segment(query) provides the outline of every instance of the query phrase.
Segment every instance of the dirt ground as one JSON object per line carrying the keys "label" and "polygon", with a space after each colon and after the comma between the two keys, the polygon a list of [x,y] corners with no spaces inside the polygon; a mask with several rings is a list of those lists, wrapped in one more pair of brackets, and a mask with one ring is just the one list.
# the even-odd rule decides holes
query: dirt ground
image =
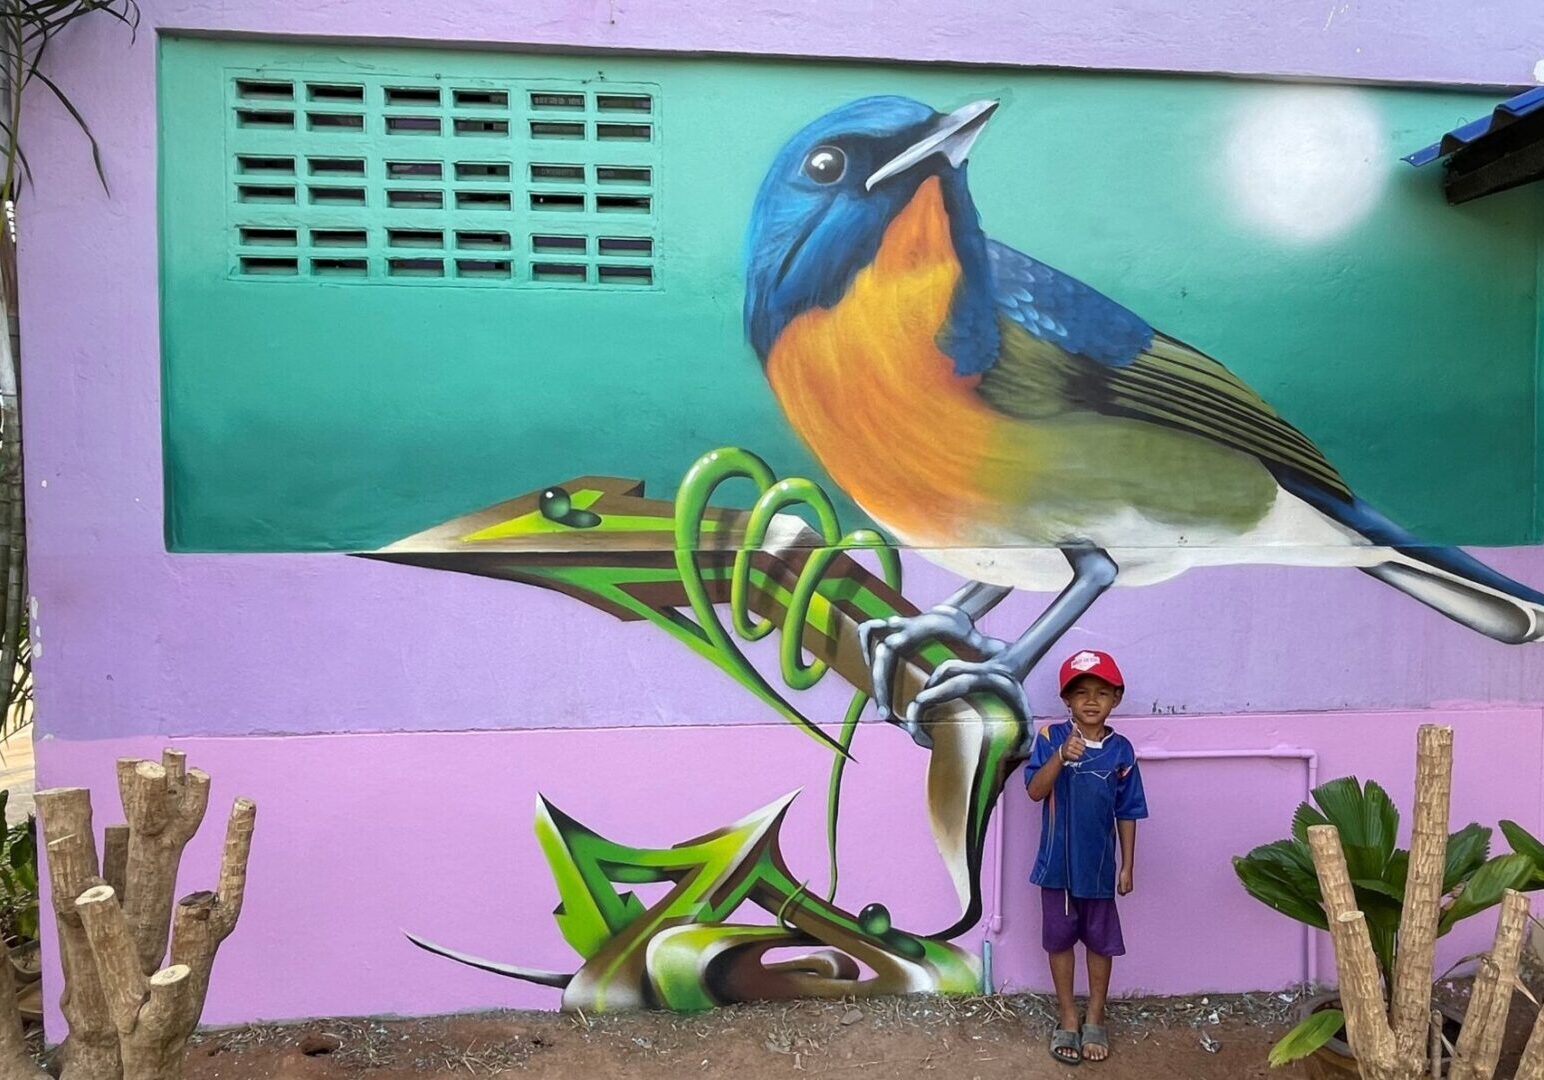
{"label": "dirt ground", "polygon": [[[186,1080],[427,1080],[495,1076],[558,1080],[593,1077],[621,1080],[677,1080],[694,1076],[740,1080],[795,1080],[802,1076],[889,1080],[934,1074],[954,1080],[1047,1080],[1071,1075],[1046,1052],[1053,1016],[1048,998],[1037,995],[950,998],[916,995],[860,1001],[802,1002],[734,1007],[694,1016],[658,1013],[596,1017],[537,1012],[505,1012],[412,1020],[342,1019],[200,1031],[187,1051]],[[1292,993],[1125,999],[1111,1004],[1112,1056],[1103,1063],[1085,1063],[1090,1080],[1281,1080],[1300,1075],[1295,1069],[1272,1071],[1265,1062],[1269,1048],[1295,1021],[1296,995]],[[1510,1077],[1533,1023],[1534,1005],[1520,992],[1512,1004],[1498,1077]],[[1438,981],[1438,995],[1463,1010],[1470,982],[1465,978]]]}
{"label": "dirt ground", "polygon": [[[695,1076],[749,1080],[824,1076],[876,1080],[935,1074],[956,1080],[1030,1080],[1068,1075],[1047,1053],[1051,1017],[1045,997],[1026,995],[958,999],[923,996],[839,1002],[800,1002],[727,1008],[703,1015],[641,1014],[595,1017],[523,1012],[415,1020],[336,1020],[275,1027],[249,1027],[201,1033],[189,1051],[187,1080],[440,1080],[473,1076],[521,1076],[551,1080],[596,1076],[624,1080],[674,1080]],[[1177,999],[1133,999],[1111,1005],[1112,1053],[1109,1061],[1084,1066],[1106,1080],[1251,1080],[1268,1076],[1267,1049],[1290,1025],[1294,998],[1289,993]]]}

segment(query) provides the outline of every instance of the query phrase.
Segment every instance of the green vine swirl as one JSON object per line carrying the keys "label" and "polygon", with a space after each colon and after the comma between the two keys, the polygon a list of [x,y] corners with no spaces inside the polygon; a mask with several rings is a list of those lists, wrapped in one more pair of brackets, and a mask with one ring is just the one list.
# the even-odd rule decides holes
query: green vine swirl
{"label": "green vine swirl", "polygon": [[717,614],[697,559],[707,509],[715,489],[729,480],[747,479],[759,492],[747,518],[743,538],[733,562],[730,580],[730,616],[735,634],[747,641],[759,641],[778,628],[770,619],[754,617],[750,610],[752,559],[764,543],[776,515],[799,505],[812,510],[821,543],[809,552],[791,591],[779,644],[780,675],[789,688],[797,691],[811,689],[827,672],[827,664],[817,659],[804,660],[803,639],[813,598],[838,554],[857,548],[873,550],[886,584],[898,590],[902,587],[899,555],[880,533],[866,527],[843,533],[832,500],[817,483],[803,478],[778,479],[765,461],[745,450],[731,447],[712,451],[697,460],[683,478],[675,500],[675,562],[696,619],[712,645],[736,659],[743,678],[790,719],[809,730],[834,750],[827,795],[828,901],[835,896],[838,877],[836,836],[842,777],[859,719],[870,695],[857,690],[847,708],[838,738],[834,741],[783,698],[748,661]]}

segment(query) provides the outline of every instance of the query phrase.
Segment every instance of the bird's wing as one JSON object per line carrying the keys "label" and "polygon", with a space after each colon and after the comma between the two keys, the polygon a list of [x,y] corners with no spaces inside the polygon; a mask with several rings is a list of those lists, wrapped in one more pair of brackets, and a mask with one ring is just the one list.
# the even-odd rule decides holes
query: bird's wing
{"label": "bird's wing", "polygon": [[1257,457],[1273,473],[1287,471],[1344,499],[1352,497],[1346,483],[1314,444],[1222,364],[1186,344],[1155,332],[1130,311],[1075,279],[994,241],[989,248],[996,300],[1002,316],[1002,342],[996,363],[983,374],[976,391],[994,410],[1025,420],[1044,419],[1077,409],[1130,418],[1184,431]]}

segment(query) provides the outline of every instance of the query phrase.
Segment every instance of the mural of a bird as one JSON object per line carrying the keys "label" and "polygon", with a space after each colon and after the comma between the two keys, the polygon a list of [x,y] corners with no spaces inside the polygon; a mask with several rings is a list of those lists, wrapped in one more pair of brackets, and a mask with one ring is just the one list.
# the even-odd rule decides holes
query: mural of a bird
{"label": "mural of a bird", "polygon": [[[1195,566],[1252,563],[1355,567],[1482,634],[1513,644],[1544,638],[1544,595],[1489,568],[1457,548],[1426,545],[1355,495],[1315,445],[1224,366],[1071,276],[991,239],[983,231],[967,182],[967,155],[999,103],[982,100],[944,115],[907,97],[885,96],[852,101],[803,128],[778,153],[755,200],[747,247],[746,331],[782,411],[834,481],[896,540],[969,580],[949,601],[917,617],[868,624],[863,634],[880,715],[890,720],[897,658],[935,638],[967,644],[986,659],[943,663],[899,720],[922,742],[919,715],[931,705],[971,693],[996,692],[1029,717],[1021,681],[1108,586],[1153,584]],[[1014,588],[1060,593],[1020,638],[1011,644],[980,635],[974,623]]]}

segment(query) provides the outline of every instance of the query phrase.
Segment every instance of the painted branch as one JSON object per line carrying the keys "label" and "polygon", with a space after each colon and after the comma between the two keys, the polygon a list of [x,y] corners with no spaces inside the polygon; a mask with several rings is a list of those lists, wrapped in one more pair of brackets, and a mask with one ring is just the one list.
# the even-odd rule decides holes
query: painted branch
{"label": "painted branch", "polygon": [[140,971],[138,951],[131,929],[110,885],[89,889],[76,903],[92,947],[122,1049],[123,1080],[181,1080],[187,1040],[198,1020],[191,997],[192,977],[186,965],[174,965],[147,978]]}
{"label": "painted branch", "polygon": [[116,1032],[111,1021],[90,945],[74,900],[99,882],[89,791],[80,788],[58,788],[38,792],[35,797],[43,834],[65,986],[59,1002],[69,1030],[60,1054],[64,1066],[59,1080],[116,1080],[120,1075],[120,1053]]}
{"label": "painted branch", "polygon": [[1413,1080],[1414,1073],[1399,1071],[1398,1048],[1387,1016],[1378,967],[1363,913],[1357,910],[1337,828],[1328,824],[1308,828],[1308,839],[1326,909],[1336,959],[1342,1009],[1346,1018],[1347,1040],[1367,1080]]}
{"label": "painted branch", "polygon": [[1454,733],[1450,727],[1424,725],[1419,729],[1415,798],[1410,855],[1401,918],[1394,984],[1391,990],[1391,1023],[1403,1056],[1424,1055],[1434,973],[1435,952],[1448,832]]}
{"label": "painted branch", "polygon": [[1493,948],[1483,962],[1473,984],[1470,998],[1450,1075],[1451,1080],[1492,1080],[1497,1067],[1529,914],[1529,904],[1525,894],[1508,889],[1503,900]]}
{"label": "painted branch", "polygon": [[118,764],[119,785],[129,832],[123,909],[136,944],[142,973],[148,975],[159,969],[167,948],[181,853],[201,823],[208,804],[209,778],[202,770],[187,770],[183,753],[167,750],[162,764],[121,758]]}
{"label": "painted branch", "polygon": [[198,892],[183,898],[175,911],[171,951],[171,962],[188,966],[191,972],[191,995],[196,1016],[201,1014],[217,949],[234,928],[242,910],[256,808],[252,800],[236,799],[229,818],[217,892]]}
{"label": "painted branch", "polygon": [[0,1075],[10,1080],[47,1080],[47,1074],[32,1059],[26,1047],[23,1023],[18,1007],[14,968],[4,946],[0,944]]}
{"label": "painted branch", "polygon": [[105,882],[112,887],[121,899],[126,893],[126,877],[130,829],[127,823],[107,826],[104,832],[104,843],[102,857],[102,876]]}

